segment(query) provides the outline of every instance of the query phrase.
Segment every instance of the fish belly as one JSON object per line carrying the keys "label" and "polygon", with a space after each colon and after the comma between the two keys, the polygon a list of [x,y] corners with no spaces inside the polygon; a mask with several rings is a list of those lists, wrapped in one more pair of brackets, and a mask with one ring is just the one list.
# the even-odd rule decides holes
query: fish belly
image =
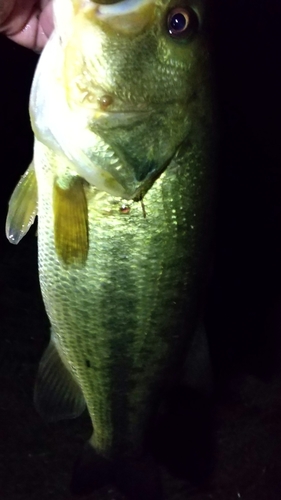
{"label": "fish belly", "polygon": [[141,450],[145,428],[157,402],[178,374],[202,309],[202,296],[208,268],[209,229],[211,170],[207,155],[199,141],[190,147],[179,161],[172,161],[168,168],[154,184],[144,198],[145,216],[141,203],[133,202],[122,208],[122,200],[101,192],[85,183],[88,211],[89,250],[86,262],[82,265],[64,265],[59,259],[55,248],[54,231],[53,186],[69,167],[65,160],[36,140],[34,161],[38,185],[38,227],[40,284],[45,305],[60,353],[82,391],[94,428],[92,443],[96,450],[104,456],[138,454]]}

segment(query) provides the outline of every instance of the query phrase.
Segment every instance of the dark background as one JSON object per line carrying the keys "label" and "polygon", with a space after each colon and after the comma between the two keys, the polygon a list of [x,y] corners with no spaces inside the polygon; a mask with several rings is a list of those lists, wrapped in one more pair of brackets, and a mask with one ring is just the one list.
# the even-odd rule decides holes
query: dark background
{"label": "dark background", "polygon": [[[194,403],[198,418],[188,421],[187,427],[191,428],[189,466],[189,481],[179,481],[162,470],[166,499],[219,500],[280,500],[281,494],[281,203],[281,98],[281,3],[276,0],[221,0],[214,3],[214,47],[221,129],[218,207],[217,214],[215,267],[209,289],[206,321],[214,372],[215,388],[211,409]],[[5,240],[4,229],[8,199],[21,174],[25,171],[32,157],[32,139],[28,115],[28,97],[37,56],[0,37],[0,141],[1,146],[0,269],[0,495],[2,500],[71,499],[68,487],[74,461],[92,431],[86,415],[76,421],[46,425],[33,409],[32,394],[38,362],[48,339],[48,322],[43,307],[38,284],[35,227],[16,248]],[[180,439],[175,430],[175,421],[168,419],[163,429],[163,443]],[[105,492],[96,498],[117,498],[116,494]]]}

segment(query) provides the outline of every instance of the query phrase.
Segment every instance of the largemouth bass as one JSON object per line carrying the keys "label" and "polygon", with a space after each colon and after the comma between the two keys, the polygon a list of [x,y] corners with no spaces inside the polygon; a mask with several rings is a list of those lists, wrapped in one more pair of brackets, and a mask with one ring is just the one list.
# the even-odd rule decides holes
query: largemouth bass
{"label": "largemouth bass", "polygon": [[33,162],[18,184],[10,201],[6,232],[10,242],[19,243],[38,213],[39,276],[43,298],[51,326],[51,341],[40,365],[35,391],[35,405],[48,420],[77,417],[87,407],[94,429],[90,444],[94,454],[105,464],[120,458],[131,460],[142,456],[145,431],[165,391],[179,378],[189,346],[200,319],[208,269],[214,174],[215,124],[213,106],[211,60],[208,43],[208,19],[207,0],[126,0],[117,3],[105,2],[101,4],[88,0],[54,0],[55,30],[39,61],[31,91],[30,112],[35,138]]}

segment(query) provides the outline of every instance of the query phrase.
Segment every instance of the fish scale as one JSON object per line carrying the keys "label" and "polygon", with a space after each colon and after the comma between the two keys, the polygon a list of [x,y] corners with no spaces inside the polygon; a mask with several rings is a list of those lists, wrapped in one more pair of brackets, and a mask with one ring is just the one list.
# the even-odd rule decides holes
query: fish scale
{"label": "fish scale", "polygon": [[[135,452],[143,441],[144,432],[151,410],[148,402],[154,400],[172,376],[179,349],[185,347],[184,319],[192,306],[198,302],[198,297],[186,298],[195,281],[203,278],[204,264],[197,250],[204,220],[204,211],[199,199],[207,179],[202,175],[202,185],[194,182],[192,171],[199,161],[203,175],[202,156],[194,153],[195,165],[189,160],[190,167],[174,162],[157,181],[145,197],[146,218],[139,203],[132,203],[128,214],[122,214],[119,203],[110,195],[97,196],[98,191],[88,186],[89,234],[89,251],[86,265],[81,268],[62,266],[58,260],[54,240],[54,221],[52,201],[52,189],[45,190],[46,184],[52,186],[57,173],[53,166],[58,162],[44,145],[37,143],[35,150],[35,164],[38,169],[39,204],[38,208],[39,264],[41,289],[54,333],[58,340],[60,351],[70,367],[75,367],[74,374],[82,390],[94,427],[93,441],[95,448],[105,455]],[[198,306],[191,312],[188,322],[190,326],[198,315]],[[197,224],[192,223],[195,209],[197,213]],[[200,260],[201,264],[199,270],[197,264]],[[170,359],[167,367],[167,355]],[[63,176],[62,167],[59,174]]]}
{"label": "fish scale", "polygon": [[[103,5],[87,0],[54,0],[55,30],[40,59],[33,83],[30,102],[31,120],[35,136],[34,160],[14,191],[10,202],[6,228],[7,236],[12,243],[18,243],[34,220],[38,198],[38,239],[40,284],[46,309],[51,325],[51,341],[41,361],[35,389],[35,403],[39,412],[49,420],[77,417],[87,407],[94,428],[84,463],[87,477],[87,459],[95,460],[83,491],[116,481],[129,498],[145,500],[159,498],[155,481],[148,497],[145,482],[134,461],[142,455],[146,432],[165,393],[181,378],[190,344],[201,321],[210,259],[216,155],[216,123],[213,99],[212,64],[208,41],[208,2],[165,0],[129,0]],[[128,472],[134,491],[123,482]]]}

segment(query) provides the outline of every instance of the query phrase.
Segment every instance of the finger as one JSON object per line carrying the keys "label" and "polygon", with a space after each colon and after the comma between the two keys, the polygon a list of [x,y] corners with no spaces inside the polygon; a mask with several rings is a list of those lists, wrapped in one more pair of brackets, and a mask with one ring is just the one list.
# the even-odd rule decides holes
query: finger
{"label": "finger", "polygon": [[53,18],[52,5],[50,2],[41,13],[38,9],[34,10],[21,31],[20,31],[8,37],[17,43],[34,50],[40,52],[44,47],[53,29]]}
{"label": "finger", "polygon": [[1,0],[0,13],[0,31],[4,33],[8,36],[11,36],[22,30],[31,16],[35,9],[36,0]]}
{"label": "finger", "polygon": [[45,35],[49,38],[54,28],[53,17],[53,3],[48,1],[47,1],[45,6],[42,10],[42,12],[40,18],[40,22]]}

